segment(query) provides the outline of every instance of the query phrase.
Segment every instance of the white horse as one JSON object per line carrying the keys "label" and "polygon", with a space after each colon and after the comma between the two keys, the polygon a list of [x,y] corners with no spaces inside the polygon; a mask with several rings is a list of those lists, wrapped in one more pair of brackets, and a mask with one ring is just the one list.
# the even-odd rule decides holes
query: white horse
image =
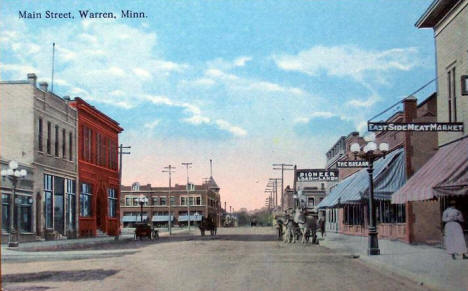
{"label": "white horse", "polygon": [[296,229],[293,218],[287,217],[285,223],[284,222],[285,231],[283,235],[284,237],[283,242],[286,243],[294,243],[296,242],[295,229],[295,227]]}

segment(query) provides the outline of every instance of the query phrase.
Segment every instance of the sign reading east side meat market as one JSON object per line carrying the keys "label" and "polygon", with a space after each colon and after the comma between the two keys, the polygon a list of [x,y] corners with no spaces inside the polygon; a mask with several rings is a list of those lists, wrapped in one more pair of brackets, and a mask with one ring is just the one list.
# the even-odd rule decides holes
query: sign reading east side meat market
{"label": "sign reading east side meat market", "polygon": [[363,168],[368,167],[368,162],[366,161],[337,161],[337,167],[340,168]]}
{"label": "sign reading east side meat market", "polygon": [[368,122],[368,131],[405,131],[428,132],[436,132],[440,131],[451,132],[463,132],[464,128],[464,124],[462,122],[456,123],[442,123],[438,122],[430,123],[396,123],[374,122]]}
{"label": "sign reading east side meat market", "polygon": [[336,170],[314,169],[297,169],[296,172],[297,181],[300,182],[321,181],[338,181],[338,171]]}

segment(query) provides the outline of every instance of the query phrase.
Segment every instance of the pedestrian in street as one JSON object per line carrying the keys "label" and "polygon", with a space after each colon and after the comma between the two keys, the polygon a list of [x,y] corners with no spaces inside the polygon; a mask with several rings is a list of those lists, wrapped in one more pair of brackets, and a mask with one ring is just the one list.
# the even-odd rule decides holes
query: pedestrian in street
{"label": "pedestrian in street", "polygon": [[449,203],[449,207],[444,211],[442,216],[442,220],[446,223],[444,229],[444,242],[447,252],[451,255],[453,259],[456,259],[456,254],[463,254],[463,259],[468,259],[467,253],[467,249],[463,231],[461,224],[464,221],[461,212],[455,208],[456,203],[453,199]]}
{"label": "pedestrian in street", "polygon": [[278,236],[278,240],[281,240],[283,236],[283,220],[279,217],[278,216],[274,219],[276,219],[276,224]]}
{"label": "pedestrian in street", "polygon": [[325,234],[325,220],[323,216],[320,216],[319,221],[318,219],[319,228],[321,233],[321,237],[323,238]]}

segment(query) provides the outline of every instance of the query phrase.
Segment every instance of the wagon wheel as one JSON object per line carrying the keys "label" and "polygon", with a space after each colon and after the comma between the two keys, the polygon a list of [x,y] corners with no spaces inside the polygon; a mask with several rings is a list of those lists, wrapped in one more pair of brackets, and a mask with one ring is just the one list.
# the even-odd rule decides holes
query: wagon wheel
{"label": "wagon wheel", "polygon": [[150,231],[150,239],[153,240],[154,240],[154,232],[152,231]]}

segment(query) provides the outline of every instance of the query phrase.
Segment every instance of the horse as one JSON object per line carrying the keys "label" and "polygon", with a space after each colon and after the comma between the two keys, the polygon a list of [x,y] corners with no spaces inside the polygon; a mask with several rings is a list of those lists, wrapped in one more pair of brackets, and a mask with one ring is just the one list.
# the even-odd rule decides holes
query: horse
{"label": "horse", "polygon": [[285,233],[284,234],[284,240],[282,240],[286,243],[295,243],[297,238],[296,234],[297,226],[297,225],[292,218],[288,216],[286,219],[286,223],[284,225],[286,229]]}
{"label": "horse", "polygon": [[316,243],[316,238],[317,222],[314,216],[310,215],[306,216],[302,210],[298,208],[295,213],[294,220],[298,225],[302,239],[302,243],[304,243],[308,242],[310,237],[312,237],[312,243]]}
{"label": "horse", "polygon": [[212,236],[216,235],[217,229],[216,223],[212,217],[208,216],[205,220],[205,218],[202,218],[201,223],[200,221],[199,227],[201,234],[201,236],[205,236],[205,232],[206,230],[210,231],[210,235]]}

